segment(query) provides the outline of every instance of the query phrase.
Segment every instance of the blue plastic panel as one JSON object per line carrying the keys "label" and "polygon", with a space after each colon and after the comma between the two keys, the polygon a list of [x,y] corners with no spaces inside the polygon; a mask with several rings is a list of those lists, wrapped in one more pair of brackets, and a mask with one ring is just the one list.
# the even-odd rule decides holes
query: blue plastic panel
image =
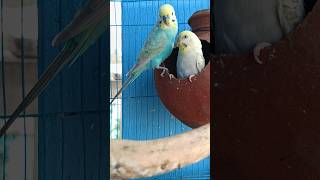
{"label": "blue plastic panel", "polygon": [[[79,59],[70,68],[66,67],[50,84],[42,94],[39,99],[39,110],[40,114],[39,123],[39,180],[95,180],[108,179],[109,153],[108,155],[109,124],[108,119],[109,107],[107,99],[109,98],[109,40],[106,35],[107,33]],[[39,74],[41,74],[57,54],[60,48],[51,47],[51,42],[53,38],[64,26],[70,22],[81,0],[39,0]]]}

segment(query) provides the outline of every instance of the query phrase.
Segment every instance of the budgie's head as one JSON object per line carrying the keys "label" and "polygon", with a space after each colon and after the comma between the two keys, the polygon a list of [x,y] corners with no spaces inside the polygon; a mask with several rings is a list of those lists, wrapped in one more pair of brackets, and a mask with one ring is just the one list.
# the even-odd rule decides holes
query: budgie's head
{"label": "budgie's head", "polygon": [[174,8],[169,4],[165,4],[160,7],[159,16],[159,18],[158,23],[160,28],[163,29],[172,28],[177,29],[178,26]]}
{"label": "budgie's head", "polygon": [[202,45],[200,40],[196,34],[190,31],[184,31],[180,33],[177,39],[175,46],[179,48],[179,52],[186,52],[190,50],[190,49],[195,50],[200,50],[202,49]]}

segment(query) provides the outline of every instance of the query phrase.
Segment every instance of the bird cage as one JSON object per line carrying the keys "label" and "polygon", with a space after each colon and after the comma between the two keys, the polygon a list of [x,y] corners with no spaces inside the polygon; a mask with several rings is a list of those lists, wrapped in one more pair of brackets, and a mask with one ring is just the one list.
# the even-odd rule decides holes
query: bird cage
{"label": "bird cage", "polygon": [[[171,136],[190,130],[191,128],[181,122],[175,115],[171,113],[160,98],[158,92],[155,79],[156,73],[151,70],[147,70],[140,75],[127,89],[123,91],[122,96],[117,103],[121,103],[121,136],[123,139],[144,140],[156,139],[164,137]],[[117,8],[118,14],[113,18],[121,18],[121,22],[113,25],[111,20],[111,29],[118,27],[117,34],[121,33],[121,40],[114,41],[114,46],[120,47],[116,43],[121,43],[121,49],[116,49],[112,51],[121,54],[113,57],[121,57],[121,62],[122,69],[112,70],[115,73],[119,71],[125,81],[126,74],[136,62],[139,53],[148,34],[155,24],[158,16],[158,12],[161,5],[168,3],[174,7],[179,25],[179,32],[186,30],[191,30],[188,21],[193,14],[199,10],[210,8],[210,0],[187,0],[183,1],[177,0],[144,0],[138,1],[125,0],[121,1],[111,1],[110,7],[121,4],[121,9]],[[210,160],[207,158],[195,164],[191,165],[160,176],[149,178],[150,179],[210,179]],[[120,82],[118,86],[114,86],[110,97],[112,98],[121,86]],[[113,35],[115,40],[117,35],[113,34]]]}

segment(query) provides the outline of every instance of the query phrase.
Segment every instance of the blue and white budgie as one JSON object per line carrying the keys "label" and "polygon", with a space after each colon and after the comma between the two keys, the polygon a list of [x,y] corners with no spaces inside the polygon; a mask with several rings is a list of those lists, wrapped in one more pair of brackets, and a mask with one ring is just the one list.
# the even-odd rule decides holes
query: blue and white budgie
{"label": "blue and white budgie", "polygon": [[161,74],[162,76],[168,69],[164,67],[160,67],[160,65],[171,53],[173,49],[176,36],[178,29],[178,24],[174,8],[169,4],[165,4],[160,7],[159,13],[159,17],[156,24],[153,28],[148,37],[139,55],[137,62],[133,67],[127,74],[128,78],[123,84],[121,88],[110,102],[111,103],[119,96],[121,92],[129,86],[141,73],[148,69],[155,68],[163,70]]}
{"label": "blue and white budgie", "polygon": [[180,78],[188,78],[191,83],[192,81],[192,77],[193,77],[201,72],[205,66],[205,60],[203,56],[202,47],[201,41],[200,40],[197,35],[190,31],[184,31],[179,34],[179,35],[176,42],[176,46],[179,48],[177,62],[176,66],[177,70],[177,77]]}
{"label": "blue and white budgie", "polygon": [[78,59],[90,46],[96,42],[96,41],[106,30],[109,19],[109,7],[104,0],[83,0],[80,8],[71,23],[66,26],[62,32],[57,35],[51,44],[55,46],[61,43],[66,42],[63,48],[46,70],[41,76],[37,82],[18,106],[5,124],[0,131],[0,138],[10,126],[23,110],[29,106],[33,101],[45,88],[49,83],[58,73],[66,64],[72,65],[72,63]]}

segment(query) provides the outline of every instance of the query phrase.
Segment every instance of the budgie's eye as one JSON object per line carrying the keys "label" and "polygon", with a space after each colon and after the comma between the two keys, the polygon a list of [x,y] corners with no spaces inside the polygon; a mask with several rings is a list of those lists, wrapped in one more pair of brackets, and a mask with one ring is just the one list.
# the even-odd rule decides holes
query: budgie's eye
{"label": "budgie's eye", "polygon": [[186,40],[187,36],[187,35],[185,35],[184,37]]}
{"label": "budgie's eye", "polygon": [[172,13],[172,17],[174,15],[173,11]]}

